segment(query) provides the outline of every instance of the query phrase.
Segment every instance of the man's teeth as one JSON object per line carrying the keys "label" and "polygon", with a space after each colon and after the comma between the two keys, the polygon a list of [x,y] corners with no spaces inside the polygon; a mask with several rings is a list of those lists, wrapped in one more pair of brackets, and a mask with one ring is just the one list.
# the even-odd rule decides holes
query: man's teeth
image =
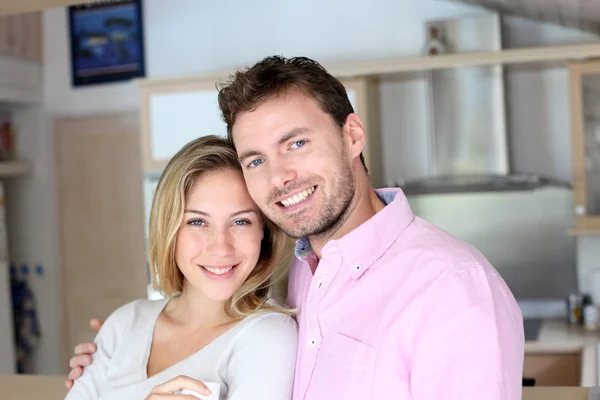
{"label": "man's teeth", "polygon": [[228,268],[214,268],[203,266],[204,269],[214,274],[218,275],[222,275],[230,271],[233,267],[234,266],[232,266]]}
{"label": "man's teeth", "polygon": [[297,204],[307,199],[310,195],[314,193],[315,189],[315,187],[311,187],[311,188],[295,195],[286,199],[281,201],[284,207],[289,207],[289,206]]}

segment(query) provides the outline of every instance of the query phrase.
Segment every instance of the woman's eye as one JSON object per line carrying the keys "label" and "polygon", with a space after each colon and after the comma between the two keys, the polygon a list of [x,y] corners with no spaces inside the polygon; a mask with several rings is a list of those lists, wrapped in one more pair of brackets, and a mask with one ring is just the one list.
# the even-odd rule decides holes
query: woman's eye
{"label": "woman's eye", "polygon": [[205,224],[204,221],[198,219],[188,220],[188,225],[201,226],[204,224]]}
{"label": "woman's eye", "polygon": [[293,148],[298,148],[302,147],[306,144],[306,140],[300,140],[293,142],[290,147]]}
{"label": "woman's eye", "polygon": [[261,159],[256,159],[249,163],[248,167],[251,168],[253,168],[263,163],[263,160]]}
{"label": "woman's eye", "polygon": [[235,220],[233,224],[237,226],[250,225],[251,223],[250,221],[246,220]]}

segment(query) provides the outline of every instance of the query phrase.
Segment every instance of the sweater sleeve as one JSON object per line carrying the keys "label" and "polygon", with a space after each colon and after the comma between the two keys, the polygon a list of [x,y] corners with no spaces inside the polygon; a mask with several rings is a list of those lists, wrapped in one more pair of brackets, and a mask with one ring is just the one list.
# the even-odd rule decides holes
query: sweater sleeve
{"label": "sweater sleeve", "polygon": [[288,400],[292,398],[292,394],[298,341],[298,328],[294,319],[287,315],[274,312],[259,316],[246,330],[243,337],[236,343],[228,368],[228,381],[229,385],[228,400]]}
{"label": "sweater sleeve", "polygon": [[98,399],[106,388],[108,366],[120,340],[128,328],[133,317],[135,301],[122,306],[116,310],[107,318],[94,340],[97,350],[92,356],[92,362],[89,366],[85,367],[81,377],[75,380],[73,387],[66,396],[65,400],[91,400]]}

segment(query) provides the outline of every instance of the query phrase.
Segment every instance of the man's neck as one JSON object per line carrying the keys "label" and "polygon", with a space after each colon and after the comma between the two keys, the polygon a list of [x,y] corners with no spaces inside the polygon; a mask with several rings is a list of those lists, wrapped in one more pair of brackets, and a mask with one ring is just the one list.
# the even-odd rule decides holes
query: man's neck
{"label": "man's neck", "polygon": [[362,179],[357,183],[354,196],[349,207],[349,214],[343,224],[333,232],[328,232],[317,237],[309,237],[310,245],[320,260],[321,257],[321,251],[328,241],[338,239],[342,237],[356,229],[371,218],[378,212],[382,210],[385,206],[373,188],[368,182],[365,175],[365,179]]}

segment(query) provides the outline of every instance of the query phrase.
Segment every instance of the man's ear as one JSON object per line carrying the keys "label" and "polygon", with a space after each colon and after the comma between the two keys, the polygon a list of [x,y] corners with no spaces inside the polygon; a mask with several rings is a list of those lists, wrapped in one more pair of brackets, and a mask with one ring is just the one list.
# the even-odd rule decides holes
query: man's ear
{"label": "man's ear", "polygon": [[365,145],[366,137],[363,127],[362,122],[357,114],[352,113],[349,114],[343,127],[344,141],[348,147],[348,153],[352,159],[359,157],[363,150]]}

